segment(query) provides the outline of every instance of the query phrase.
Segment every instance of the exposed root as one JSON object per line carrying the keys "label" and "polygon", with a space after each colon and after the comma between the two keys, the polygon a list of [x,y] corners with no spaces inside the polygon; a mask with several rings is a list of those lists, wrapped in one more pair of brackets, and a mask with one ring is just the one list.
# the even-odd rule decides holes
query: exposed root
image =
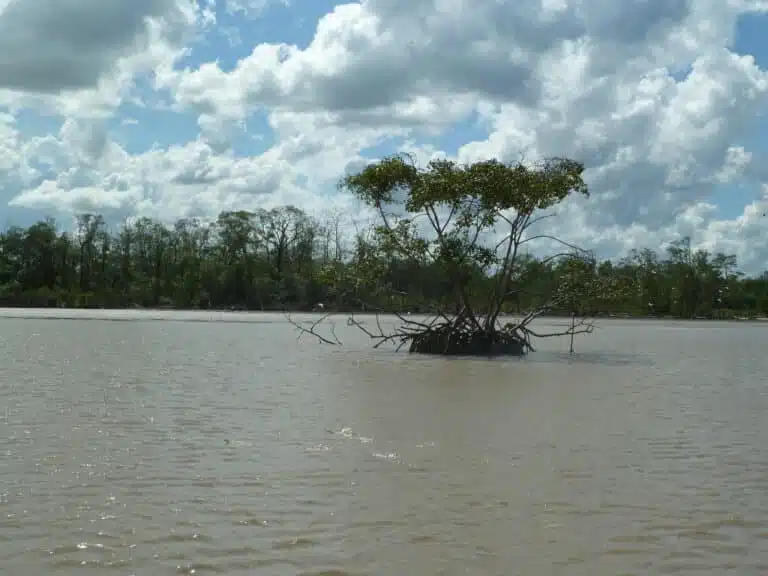
{"label": "exposed root", "polygon": [[[409,353],[462,356],[522,356],[534,350],[531,338],[543,338],[593,332],[594,324],[590,319],[573,320],[572,324],[563,330],[554,332],[537,332],[528,327],[541,311],[533,311],[517,321],[482,329],[474,318],[463,310],[453,318],[441,313],[436,314],[429,320],[419,321],[394,313],[400,325],[388,331],[382,327],[380,314],[376,314],[374,326],[359,320],[353,315],[347,316],[346,325],[356,327],[373,341],[375,349],[386,343],[392,343],[398,351],[407,346]],[[303,333],[311,335],[324,344],[342,345],[335,332],[335,324],[330,322],[330,337],[318,332],[319,327],[332,315],[328,312],[312,322],[296,322],[288,315],[288,321],[299,330],[299,339]]]}
{"label": "exposed root", "polygon": [[463,327],[458,328],[452,323],[443,323],[417,334],[411,338],[409,351],[413,353],[445,355],[484,356],[522,356],[532,349],[528,340],[514,328],[488,331],[480,331]]}

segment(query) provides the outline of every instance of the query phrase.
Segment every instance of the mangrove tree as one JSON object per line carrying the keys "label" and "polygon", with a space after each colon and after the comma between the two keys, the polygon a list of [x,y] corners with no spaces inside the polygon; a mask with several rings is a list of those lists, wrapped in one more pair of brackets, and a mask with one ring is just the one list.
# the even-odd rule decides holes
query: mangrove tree
{"label": "mangrove tree", "polygon": [[[391,276],[391,268],[405,263],[410,270],[439,270],[446,282],[445,296],[427,320],[415,320],[396,312],[400,325],[391,331],[382,330],[379,322],[375,330],[350,316],[348,323],[358,326],[379,345],[390,341],[415,353],[454,355],[522,355],[533,349],[532,339],[589,332],[594,328],[589,314],[575,318],[577,311],[585,312],[585,304],[615,296],[621,285],[613,275],[596,276],[589,273],[596,265],[590,252],[545,232],[537,232],[536,226],[553,214],[552,210],[571,195],[588,195],[581,163],[565,158],[552,158],[534,165],[487,160],[465,165],[449,160],[431,160],[425,168],[419,168],[412,156],[398,155],[382,159],[343,179],[339,185],[374,210],[377,219],[369,235],[358,242],[358,252],[344,272],[356,275],[351,279],[335,278],[337,284],[364,286],[370,295],[372,285],[391,296],[398,296],[386,279]],[[536,304],[512,317],[502,314],[510,301],[520,302],[525,292],[535,288],[536,267],[529,265],[533,242],[547,243],[556,249],[538,262],[540,268],[557,262],[563,271],[555,284],[549,283],[545,294],[537,294]],[[537,317],[567,308],[575,319],[567,328],[554,332],[536,331],[532,324]],[[297,324],[298,329],[329,343],[339,342],[334,338],[319,335],[322,319],[308,327]]]}

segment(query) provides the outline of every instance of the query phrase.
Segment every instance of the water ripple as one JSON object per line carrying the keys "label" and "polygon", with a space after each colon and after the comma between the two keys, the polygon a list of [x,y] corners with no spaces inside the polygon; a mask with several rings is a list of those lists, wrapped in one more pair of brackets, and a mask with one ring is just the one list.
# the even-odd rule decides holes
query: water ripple
{"label": "water ripple", "polygon": [[[0,389],[0,564],[8,574],[186,574],[346,576],[367,574],[471,574],[548,573],[767,574],[768,540],[768,431],[763,422],[768,403],[767,361],[753,332],[710,333],[691,328],[684,342],[677,331],[622,325],[599,332],[586,361],[568,361],[556,347],[544,352],[542,361],[503,363],[416,358],[364,351],[335,351],[296,342],[290,327],[277,323],[98,322],[5,319],[0,331],[5,343]],[[594,362],[594,358],[628,358],[641,348],[648,362]],[[722,354],[724,340],[738,346]]]}

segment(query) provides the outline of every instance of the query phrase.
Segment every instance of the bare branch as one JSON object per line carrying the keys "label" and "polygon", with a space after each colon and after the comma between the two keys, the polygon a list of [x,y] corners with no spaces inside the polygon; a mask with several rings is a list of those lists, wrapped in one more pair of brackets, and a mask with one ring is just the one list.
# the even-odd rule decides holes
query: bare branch
{"label": "bare branch", "polygon": [[534,218],[529,222],[528,227],[529,228],[533,226],[539,222],[553,217],[557,215],[554,213],[550,213],[548,214],[544,214],[535,218]]}
{"label": "bare branch", "polygon": [[299,330],[297,341],[301,338],[302,335],[307,334],[316,338],[322,343],[330,345],[341,346],[342,344],[335,332],[335,324],[331,322],[331,333],[334,339],[332,340],[318,333],[317,329],[332,313],[330,312],[325,314],[311,324],[309,328],[307,328],[291,318],[290,314],[286,314],[287,321]]}
{"label": "bare branch", "polygon": [[[569,252],[558,252],[540,260],[536,262],[541,266],[545,266],[554,261],[563,258],[568,258],[573,257],[573,253]],[[518,276],[513,279],[519,282],[527,276],[533,270],[526,270]],[[514,291],[511,291],[507,293],[514,293]]]}
{"label": "bare branch", "polygon": [[513,239],[513,233],[509,233],[511,234],[506,235],[503,239],[496,244],[494,248],[494,252],[498,251],[499,248],[506,243]]}
{"label": "bare branch", "polygon": [[371,339],[376,342],[373,347],[376,349],[386,342],[390,342],[400,340],[398,349],[404,344],[408,336],[398,331],[388,334],[384,332],[381,326],[378,313],[376,316],[376,321],[378,333],[371,331],[360,321],[350,315],[347,320],[347,325],[356,327]]}
{"label": "bare branch", "polygon": [[594,320],[586,318],[582,318],[573,325],[569,325],[567,329],[561,331],[555,332],[540,333],[525,327],[525,331],[535,338],[544,338],[568,336],[571,335],[592,333],[595,326]]}
{"label": "bare branch", "polygon": [[542,239],[548,239],[567,247],[575,252],[580,253],[589,253],[589,251],[582,248],[574,244],[569,243],[555,236],[544,234],[541,234],[528,237],[519,241],[519,244],[522,245],[528,242],[537,240]]}

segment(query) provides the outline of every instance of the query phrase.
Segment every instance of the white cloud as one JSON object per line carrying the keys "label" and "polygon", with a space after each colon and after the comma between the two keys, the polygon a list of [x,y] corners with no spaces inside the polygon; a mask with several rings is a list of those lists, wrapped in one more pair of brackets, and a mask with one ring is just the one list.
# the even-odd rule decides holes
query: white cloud
{"label": "white cloud", "polygon": [[[713,203],[712,190],[738,184],[758,191],[768,177],[749,136],[768,101],[768,76],[752,59],[732,52],[737,20],[745,12],[768,9],[766,3],[753,0],[543,0],[539,2],[428,0],[376,0],[340,5],[320,20],[312,40],[304,49],[286,39],[284,44],[258,44],[232,68],[218,64],[216,53],[201,65],[178,65],[188,43],[215,26],[217,10],[248,19],[262,13],[267,0],[183,0],[129,1],[59,0],[44,11],[33,2],[15,2],[0,11],[0,83],[0,100],[12,114],[24,107],[56,112],[64,121],[61,129],[46,136],[28,136],[11,115],[0,116],[0,189],[18,188],[10,204],[46,210],[104,210],[122,216],[138,213],[168,217],[210,214],[225,208],[267,206],[290,202],[311,210],[326,208],[334,181],[347,170],[364,164],[365,150],[394,142],[425,159],[436,152],[435,138],[458,123],[476,119],[488,134],[445,151],[465,162],[494,155],[509,159],[559,154],[584,160],[593,196],[566,204],[552,230],[610,256],[636,246],[655,246],[688,233],[703,247],[734,251],[747,269],[767,266],[766,196],[747,203],[739,217],[724,220]],[[122,101],[135,96],[137,80],[170,94],[175,110],[195,112],[200,138],[184,144],[130,153],[113,139],[114,130],[142,131],[130,118],[118,118],[116,129],[108,123]],[[233,139],[255,113],[266,113],[275,141],[267,150],[245,158],[232,150]],[[346,198],[333,200],[356,211]],[[241,42],[255,41],[240,33]]]}
{"label": "white cloud", "polygon": [[[290,4],[290,0],[224,0],[223,3],[226,11],[230,14],[241,14],[247,17],[252,18],[258,16],[272,4],[279,4],[286,7]],[[213,4],[213,0],[205,0],[211,4]]]}
{"label": "white cloud", "polygon": [[108,2],[97,0],[40,0],[33,2],[18,0],[0,0],[0,104],[12,110],[34,108],[67,116],[105,117],[110,115],[131,90],[133,80],[140,76],[171,67],[174,61],[183,54],[184,45],[192,38],[196,24],[206,24],[206,11],[194,0],[115,0]]}

